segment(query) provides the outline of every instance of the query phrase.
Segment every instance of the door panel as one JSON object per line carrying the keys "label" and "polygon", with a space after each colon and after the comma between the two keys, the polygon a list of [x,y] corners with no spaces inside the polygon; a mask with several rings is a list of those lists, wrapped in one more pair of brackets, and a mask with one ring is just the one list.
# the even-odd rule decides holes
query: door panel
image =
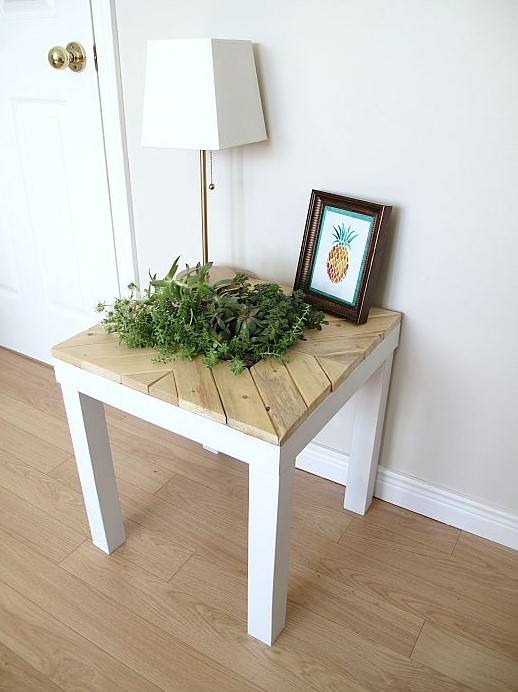
{"label": "door panel", "polygon": [[0,292],[5,292],[18,295],[20,287],[16,279],[15,270],[16,265],[15,260],[15,255],[12,240],[12,234],[8,229],[8,225],[4,202],[0,195]]}
{"label": "door panel", "polygon": [[[42,290],[49,308],[55,306],[88,309],[84,302],[84,291],[77,278],[81,278],[80,261],[74,230],[72,210],[74,203],[70,193],[70,186],[76,184],[73,177],[68,177],[69,164],[66,159],[66,151],[70,146],[67,140],[68,103],[38,100],[34,101],[18,101],[13,103],[13,117],[16,133],[17,151],[27,204],[29,232],[35,247]],[[67,258],[66,262],[61,261],[63,257]]]}
{"label": "door panel", "polygon": [[52,0],[0,0],[0,18],[22,19],[40,17],[50,17],[55,16],[55,2]]}
{"label": "door panel", "polygon": [[[97,81],[93,57],[93,38],[88,0],[22,1],[2,0],[0,6],[0,227],[0,344],[39,359],[49,361],[51,345],[96,322],[95,305],[100,299],[112,299],[118,292],[117,272]],[[47,62],[47,51],[55,44],[64,46],[72,40],[81,42],[88,54],[85,71],[55,70]]]}

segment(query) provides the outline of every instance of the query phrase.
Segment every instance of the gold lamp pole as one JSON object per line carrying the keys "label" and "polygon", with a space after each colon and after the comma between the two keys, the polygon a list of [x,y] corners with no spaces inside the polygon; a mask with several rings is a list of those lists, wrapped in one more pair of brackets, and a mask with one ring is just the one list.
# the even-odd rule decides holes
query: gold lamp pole
{"label": "gold lamp pole", "polygon": [[207,191],[206,168],[206,150],[200,150],[200,181],[201,203],[201,219],[202,241],[202,265],[208,264],[208,226],[207,203]]}

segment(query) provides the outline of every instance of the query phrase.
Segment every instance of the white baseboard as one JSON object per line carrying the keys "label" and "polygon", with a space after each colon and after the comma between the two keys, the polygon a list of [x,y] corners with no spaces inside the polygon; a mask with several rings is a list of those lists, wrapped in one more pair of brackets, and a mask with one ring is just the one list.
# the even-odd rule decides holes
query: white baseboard
{"label": "white baseboard", "polygon": [[332,481],[345,486],[347,481],[347,476],[349,461],[349,455],[316,443],[310,443],[298,456],[296,462],[296,467]]}
{"label": "white baseboard", "polygon": [[[484,504],[442,488],[406,475],[379,466],[374,495],[378,498],[425,516],[518,550],[518,515]],[[296,467],[346,486],[349,455],[312,442],[298,457]]]}

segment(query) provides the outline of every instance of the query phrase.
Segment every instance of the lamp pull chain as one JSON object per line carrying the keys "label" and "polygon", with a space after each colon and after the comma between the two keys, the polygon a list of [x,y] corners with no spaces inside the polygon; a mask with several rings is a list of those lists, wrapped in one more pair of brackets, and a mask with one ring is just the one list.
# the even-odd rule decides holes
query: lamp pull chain
{"label": "lamp pull chain", "polygon": [[213,181],[213,151],[209,149],[209,156],[210,176],[210,182],[208,187],[211,191],[215,189],[215,185]]}

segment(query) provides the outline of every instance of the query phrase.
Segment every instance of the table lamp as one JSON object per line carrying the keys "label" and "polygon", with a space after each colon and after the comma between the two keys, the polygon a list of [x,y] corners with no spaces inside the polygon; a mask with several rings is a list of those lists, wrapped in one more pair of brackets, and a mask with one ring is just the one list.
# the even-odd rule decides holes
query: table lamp
{"label": "table lamp", "polygon": [[261,141],[267,138],[251,41],[211,39],[148,40],[141,145],[150,147],[196,149],[200,152],[200,175],[202,243],[202,264],[209,262],[208,243],[206,152]]}

